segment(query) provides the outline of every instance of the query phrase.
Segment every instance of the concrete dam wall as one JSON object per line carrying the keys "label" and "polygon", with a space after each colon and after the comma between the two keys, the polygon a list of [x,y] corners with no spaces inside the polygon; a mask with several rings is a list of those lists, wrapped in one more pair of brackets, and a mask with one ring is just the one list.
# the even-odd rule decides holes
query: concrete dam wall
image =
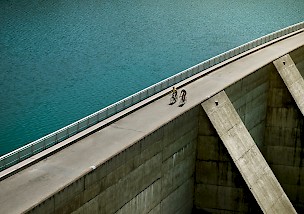
{"label": "concrete dam wall", "polygon": [[304,33],[302,32],[235,60],[227,64],[218,66],[214,71],[200,78],[193,79],[189,84],[182,83],[177,87],[184,87],[187,91],[187,103],[179,108],[178,103],[169,106],[169,96],[164,96],[117,120],[58,152],[8,177],[0,182],[0,213],[120,213],[289,213],[304,213],[304,142],[303,121],[304,86],[303,82],[304,68]]}

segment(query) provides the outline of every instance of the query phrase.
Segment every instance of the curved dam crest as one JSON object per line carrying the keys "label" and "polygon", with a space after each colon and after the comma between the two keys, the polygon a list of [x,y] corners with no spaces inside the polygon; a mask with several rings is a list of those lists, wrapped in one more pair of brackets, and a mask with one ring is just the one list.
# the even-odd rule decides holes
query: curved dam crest
{"label": "curved dam crest", "polygon": [[169,105],[169,96],[163,96],[88,136],[37,163],[22,170],[0,182],[0,211],[4,213],[138,213],[233,213],[237,212],[246,213],[302,213],[304,209],[303,185],[301,181],[303,174],[302,136],[304,119],[302,112],[304,87],[303,83],[304,67],[304,33],[300,32],[217,68],[214,71],[183,86],[187,91],[188,101],[182,108],[175,105]]}

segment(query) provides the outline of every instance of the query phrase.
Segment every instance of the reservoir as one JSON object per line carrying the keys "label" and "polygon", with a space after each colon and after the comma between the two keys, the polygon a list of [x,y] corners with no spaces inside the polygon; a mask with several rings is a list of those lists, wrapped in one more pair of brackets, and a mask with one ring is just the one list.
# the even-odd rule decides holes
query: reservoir
{"label": "reservoir", "polygon": [[122,0],[115,1],[103,0],[74,1],[18,0],[0,1],[0,156],[65,126],[121,99],[205,60],[264,35],[304,20],[304,0],[292,0],[287,3],[285,0],[267,0],[253,2],[216,0],[212,1],[194,0],[187,1],[175,0],[138,1]]}

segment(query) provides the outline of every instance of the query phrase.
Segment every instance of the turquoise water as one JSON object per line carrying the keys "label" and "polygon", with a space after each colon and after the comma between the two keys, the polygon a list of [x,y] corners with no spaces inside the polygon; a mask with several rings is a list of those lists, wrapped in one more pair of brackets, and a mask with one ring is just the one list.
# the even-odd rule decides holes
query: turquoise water
{"label": "turquoise water", "polygon": [[4,154],[67,125],[125,97],[198,63],[247,42],[272,32],[304,20],[304,0],[260,0],[255,1],[231,0],[215,0],[211,1],[193,0],[186,1],[178,0],[137,0],[133,1],[123,0],[54,1],[48,0],[0,0],[0,155]]}

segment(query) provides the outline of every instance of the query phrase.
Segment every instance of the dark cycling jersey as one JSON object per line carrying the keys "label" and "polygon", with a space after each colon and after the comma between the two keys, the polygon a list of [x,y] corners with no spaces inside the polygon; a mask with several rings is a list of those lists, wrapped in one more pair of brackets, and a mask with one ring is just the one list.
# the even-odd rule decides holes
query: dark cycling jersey
{"label": "dark cycling jersey", "polygon": [[182,101],[185,101],[186,97],[186,93],[187,93],[185,89],[182,89],[181,92]]}

